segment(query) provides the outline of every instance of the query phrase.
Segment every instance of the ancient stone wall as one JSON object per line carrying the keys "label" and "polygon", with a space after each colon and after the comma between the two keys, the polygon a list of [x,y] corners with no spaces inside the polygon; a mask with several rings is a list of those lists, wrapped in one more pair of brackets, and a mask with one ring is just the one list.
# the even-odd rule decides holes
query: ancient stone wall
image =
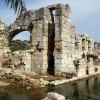
{"label": "ancient stone wall", "polygon": [[81,35],[76,35],[75,42],[75,53],[73,54],[74,60],[74,61],[78,61],[77,62],[76,66],[75,64],[76,68],[75,66],[76,70],[78,76],[82,76],[87,74],[94,73],[94,69],[93,60],[92,56],[91,57],[86,55],[92,55],[94,54],[94,43],[90,36],[89,36],[86,34],[79,34]]}
{"label": "ancient stone wall", "polygon": [[[23,52],[17,54],[17,56],[16,56],[16,52],[13,56],[11,53],[11,58],[10,58],[13,62],[16,58],[20,62],[19,64],[20,66],[24,66],[23,70],[28,71],[36,72],[40,74],[45,74],[47,73],[59,76],[66,74],[73,73],[77,76],[81,76],[94,73],[95,69],[95,67],[93,63],[94,51],[95,51],[94,47],[94,43],[90,36],[86,34],[76,34],[75,27],[72,23],[71,20],[71,14],[72,14],[70,6],[67,3],[66,5],[62,4],[55,4],[57,5],[52,5],[35,10],[30,10],[26,12],[23,12],[22,15],[17,18],[16,18],[15,22],[8,27],[3,31],[1,31],[0,36],[0,51],[6,50],[7,52],[10,51],[8,47],[10,42],[14,36],[23,31],[29,31],[31,36],[31,46],[30,50]],[[19,56],[23,57],[21,59],[17,58],[18,54]],[[4,58],[0,56],[2,60]]]}
{"label": "ancient stone wall", "polygon": [[55,75],[61,75],[61,72],[74,72],[75,68],[74,67],[73,62],[71,58],[72,58],[72,54],[74,49],[75,35],[74,27],[73,26],[70,19],[72,18],[70,18],[71,16],[71,10],[69,6],[67,5],[56,5],[55,23],[55,48],[54,52],[55,62]]}
{"label": "ancient stone wall", "polygon": [[94,49],[96,53],[97,51],[100,55],[100,43],[96,42],[94,44]]}
{"label": "ancient stone wall", "polygon": [[4,30],[5,28],[5,22],[1,20],[0,21],[0,30]]}

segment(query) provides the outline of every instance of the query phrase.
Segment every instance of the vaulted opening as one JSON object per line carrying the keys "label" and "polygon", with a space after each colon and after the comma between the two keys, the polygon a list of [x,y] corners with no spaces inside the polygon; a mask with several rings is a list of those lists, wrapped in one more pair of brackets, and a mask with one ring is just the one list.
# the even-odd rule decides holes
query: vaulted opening
{"label": "vaulted opening", "polygon": [[30,32],[28,31],[22,31],[24,32],[15,33],[17,34],[12,35],[9,45],[10,48],[12,52],[22,50],[26,50],[30,49],[30,43],[31,45],[30,40]]}

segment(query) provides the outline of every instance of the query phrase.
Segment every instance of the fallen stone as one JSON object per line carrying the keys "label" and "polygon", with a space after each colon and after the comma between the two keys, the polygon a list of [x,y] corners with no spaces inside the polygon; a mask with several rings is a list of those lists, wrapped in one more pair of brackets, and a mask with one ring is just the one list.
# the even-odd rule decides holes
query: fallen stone
{"label": "fallen stone", "polygon": [[45,86],[49,85],[49,81],[44,80],[43,82]]}
{"label": "fallen stone", "polygon": [[70,81],[68,79],[64,79],[62,80],[56,80],[49,83],[49,85],[54,86],[64,84]]}
{"label": "fallen stone", "polygon": [[43,100],[66,100],[64,96],[54,92],[51,92],[47,93],[47,95],[45,99]]}
{"label": "fallen stone", "polygon": [[6,86],[10,85],[10,83],[0,81],[0,86]]}

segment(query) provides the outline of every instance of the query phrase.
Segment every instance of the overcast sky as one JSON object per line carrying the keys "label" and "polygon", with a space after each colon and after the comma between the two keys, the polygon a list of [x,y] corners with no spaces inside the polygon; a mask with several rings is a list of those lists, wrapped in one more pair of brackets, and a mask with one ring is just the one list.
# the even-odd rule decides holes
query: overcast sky
{"label": "overcast sky", "polygon": [[[90,35],[94,40],[95,41],[100,42],[100,0],[25,0],[26,6],[26,7],[28,10],[31,9],[37,9],[41,7],[45,7],[51,4],[61,3],[66,4],[68,3],[71,7],[72,11],[72,22],[75,26],[76,30],[76,32],[80,34],[85,33]],[[13,23],[16,18],[16,15],[13,13],[15,12],[2,3],[4,2],[0,3],[0,19],[4,20],[6,23],[8,25],[12,23]],[[23,38],[23,35],[19,35],[18,37],[21,37],[24,41],[24,39],[28,39],[29,34],[25,34]]]}

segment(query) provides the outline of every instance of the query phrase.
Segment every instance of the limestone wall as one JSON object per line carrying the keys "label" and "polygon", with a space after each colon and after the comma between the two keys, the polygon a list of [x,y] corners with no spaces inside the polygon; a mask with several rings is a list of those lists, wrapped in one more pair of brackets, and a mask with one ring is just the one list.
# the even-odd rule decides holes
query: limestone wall
{"label": "limestone wall", "polygon": [[73,64],[72,57],[73,49],[74,51],[75,35],[74,28],[72,24],[70,19],[71,15],[71,10],[69,6],[68,5],[64,5],[58,4],[60,5],[56,5],[55,23],[55,48],[54,52],[55,62],[55,75],[61,75],[62,72],[74,72],[74,68],[75,69]]}
{"label": "limestone wall", "polygon": [[4,30],[5,29],[5,25],[4,21],[0,20],[0,30]]}
{"label": "limestone wall", "polygon": [[[86,34],[77,34],[75,30],[75,26],[72,24],[71,19],[71,14],[72,14],[70,6],[67,3],[66,5],[62,4],[54,4],[56,5],[52,5],[35,10],[30,10],[26,12],[23,12],[22,15],[17,18],[16,19],[14,23],[9,26],[3,31],[0,34],[0,53],[4,50],[9,51],[9,43],[14,36],[23,31],[29,31],[31,35],[31,47],[29,51],[25,51],[12,55],[11,53],[11,57],[9,57],[10,60],[11,58],[13,62],[17,62],[18,65],[23,66],[22,70],[36,72],[40,74],[45,74],[47,73],[55,75],[60,76],[64,73],[73,73],[77,75],[75,76],[82,76],[87,74],[91,74],[95,72],[95,67],[93,62],[94,52],[95,51],[94,47],[94,43],[90,36]],[[0,56],[0,59],[2,59],[2,56]],[[20,58],[21,55],[21,60]]]}
{"label": "limestone wall", "polygon": [[94,51],[100,54],[100,43],[96,42],[94,44]]}

